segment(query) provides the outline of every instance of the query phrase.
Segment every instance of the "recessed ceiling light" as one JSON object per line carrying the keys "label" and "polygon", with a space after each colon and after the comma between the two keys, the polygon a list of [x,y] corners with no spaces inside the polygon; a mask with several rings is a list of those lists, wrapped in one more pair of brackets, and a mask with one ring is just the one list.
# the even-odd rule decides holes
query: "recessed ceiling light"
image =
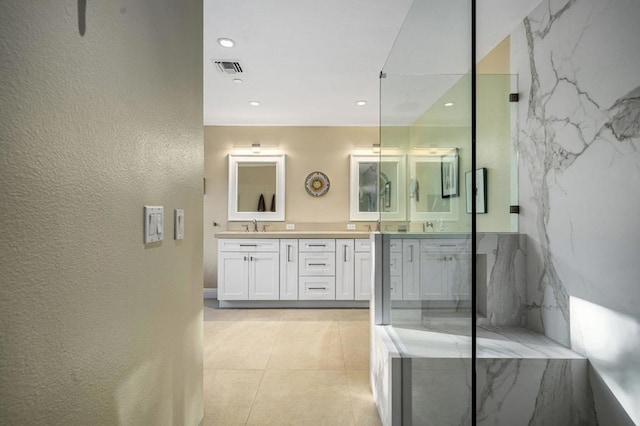
{"label": "recessed ceiling light", "polygon": [[356,105],[361,106],[363,106],[367,104],[367,102],[363,100],[358,100],[360,101],[356,101]]}
{"label": "recessed ceiling light", "polygon": [[260,102],[258,101],[251,101],[248,103],[252,106],[259,106],[260,104]]}
{"label": "recessed ceiling light", "polygon": [[232,39],[226,38],[219,38],[217,41],[221,46],[229,48],[234,46],[235,44],[235,43]]}
{"label": "recessed ceiling light", "polygon": [[233,81],[234,83],[239,84],[243,83],[243,80],[238,78],[234,78]]}
{"label": "recessed ceiling light", "polygon": [[443,105],[446,107],[450,107],[454,105],[454,103],[452,102],[448,102]]}

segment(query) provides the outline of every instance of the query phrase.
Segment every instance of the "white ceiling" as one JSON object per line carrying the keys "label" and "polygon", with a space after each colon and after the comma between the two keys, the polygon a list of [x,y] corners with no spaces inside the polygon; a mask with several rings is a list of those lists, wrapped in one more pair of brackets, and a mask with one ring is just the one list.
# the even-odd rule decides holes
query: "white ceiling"
{"label": "white ceiling", "polygon": [[[464,73],[469,69],[468,43],[470,30],[464,23],[468,8],[469,0],[234,0],[204,0],[204,125],[217,125],[377,126],[379,122],[380,71],[419,73],[439,72]],[[540,0],[478,0],[478,58],[485,54],[508,34],[517,23],[538,4]],[[416,111],[405,111],[405,122],[442,95],[443,85],[430,96],[422,96],[419,102],[408,102],[401,94],[401,90],[410,91],[411,81],[398,82],[403,89],[393,91],[394,97],[385,92],[382,100],[402,106],[412,104]],[[214,60],[238,60],[245,71],[240,75],[221,74],[214,65]],[[236,41],[234,48],[222,48],[216,41],[222,37],[228,37]],[[369,102],[363,107],[354,104],[358,99]],[[251,100],[261,101],[260,107],[248,105]],[[242,78],[243,84],[237,84],[232,81],[234,77]],[[454,23],[442,17],[456,16]],[[409,19],[403,24],[411,7]],[[394,81],[384,82],[392,87]]]}

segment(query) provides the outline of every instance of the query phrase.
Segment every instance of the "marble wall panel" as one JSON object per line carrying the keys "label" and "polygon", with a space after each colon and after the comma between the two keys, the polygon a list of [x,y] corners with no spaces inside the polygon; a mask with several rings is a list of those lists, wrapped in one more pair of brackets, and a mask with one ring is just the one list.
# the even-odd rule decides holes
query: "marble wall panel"
{"label": "marble wall panel", "polygon": [[498,326],[524,326],[526,322],[526,305],[527,301],[526,284],[526,237],[520,234],[502,233],[480,233],[477,238],[477,247],[478,263],[483,262],[482,266],[478,270],[478,282],[487,287],[482,290],[478,289],[478,297],[486,297],[486,318],[478,321],[482,324]]}
{"label": "marble wall panel", "polygon": [[477,365],[477,424],[490,426],[503,425],[517,426],[522,425],[534,426],[561,425],[597,425],[596,417],[587,376],[587,359],[506,359],[479,359]]}
{"label": "marble wall panel", "polygon": [[[572,315],[570,300],[575,297],[603,308],[615,315],[623,315],[637,325],[640,321],[640,184],[640,1],[632,0],[545,0],[511,33],[511,50],[512,72],[519,74],[519,203],[521,207],[519,230],[528,236],[527,251],[527,326],[588,356],[603,345],[623,346],[632,353],[640,352],[640,341],[622,344],[629,337],[620,329],[610,329],[604,342],[588,338],[583,345],[577,345],[571,331],[585,328],[572,321],[581,321],[581,316]],[[629,400],[639,407],[640,400],[635,384],[626,383],[635,377],[636,364],[627,358],[613,356],[599,360],[600,365],[615,366],[615,375],[602,375],[608,387],[623,392],[620,403],[637,424],[640,419]]]}

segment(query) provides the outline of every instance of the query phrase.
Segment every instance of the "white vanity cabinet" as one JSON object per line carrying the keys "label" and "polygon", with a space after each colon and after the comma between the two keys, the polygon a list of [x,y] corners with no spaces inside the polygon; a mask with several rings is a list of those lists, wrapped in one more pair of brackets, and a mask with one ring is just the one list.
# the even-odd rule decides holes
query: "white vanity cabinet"
{"label": "white vanity cabinet", "polygon": [[420,243],[420,260],[422,300],[450,300],[457,301],[470,299],[471,266],[470,239],[423,239]]}
{"label": "white vanity cabinet", "polygon": [[298,300],[298,264],[298,239],[280,239],[280,300]]}
{"label": "white vanity cabinet", "polygon": [[338,239],[336,242],[336,300],[354,300],[363,301],[370,300],[371,294],[371,278],[372,274],[371,242],[367,239]]}
{"label": "white vanity cabinet", "polygon": [[402,300],[403,296],[403,269],[402,246],[402,241],[398,239],[392,239],[390,243],[390,294],[391,300]]}
{"label": "white vanity cabinet", "polygon": [[336,242],[336,300],[354,300],[354,296],[355,290],[354,286],[355,278],[355,260],[354,256],[355,252],[354,239],[338,239]]}
{"label": "white vanity cabinet", "polygon": [[299,261],[298,300],[336,300],[336,242],[332,239],[299,239]]}
{"label": "white vanity cabinet", "polygon": [[402,267],[402,300],[420,300],[421,296],[421,291],[420,275],[421,271],[420,254],[420,244],[419,240],[409,239],[402,239],[402,256],[403,260]]}
{"label": "white vanity cabinet", "polygon": [[[372,261],[370,240],[362,238],[258,238],[239,237],[236,232],[233,238],[218,238],[218,299],[225,302],[220,306],[257,306],[266,307],[289,306],[314,306],[313,301],[324,301],[322,306],[333,306],[326,301],[334,301],[335,306],[367,306],[361,302],[369,300],[371,295]],[[251,301],[276,301],[282,302],[266,303],[247,303]]]}
{"label": "white vanity cabinet", "polygon": [[248,240],[220,240],[219,249],[218,280],[218,300],[279,300],[279,253],[280,249],[278,240],[264,239],[258,239]]}
{"label": "white vanity cabinet", "polygon": [[371,245],[371,241],[366,239],[356,239],[354,242],[354,300],[370,300],[372,289],[372,266]]}

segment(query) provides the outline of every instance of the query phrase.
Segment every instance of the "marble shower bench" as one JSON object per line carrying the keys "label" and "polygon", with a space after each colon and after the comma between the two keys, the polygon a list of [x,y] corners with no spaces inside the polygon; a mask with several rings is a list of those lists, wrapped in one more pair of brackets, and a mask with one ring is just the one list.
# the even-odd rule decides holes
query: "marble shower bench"
{"label": "marble shower bench", "polygon": [[[593,425],[596,419],[588,377],[588,362],[586,358],[542,335],[526,329],[526,236],[512,233],[478,233],[476,254],[477,298],[476,420],[478,425]],[[441,308],[430,301],[421,301],[413,306],[386,304],[382,284],[385,278],[380,274],[377,278],[373,300],[371,343],[371,385],[382,422],[385,426],[434,424],[441,425],[471,425],[471,307]],[[391,306],[391,312],[385,312],[382,306]]]}
{"label": "marble shower bench", "polygon": [[[594,424],[595,414],[590,411],[592,406],[591,394],[587,378],[587,359],[546,337],[521,327],[503,327],[477,326],[477,425],[505,425]],[[375,346],[372,355],[372,378],[379,410],[384,425],[418,424],[469,424],[471,419],[471,338],[468,334],[469,328],[460,324],[459,330],[421,329],[384,326],[375,326],[372,335]],[[411,412],[410,422],[406,417]],[[466,330],[467,335],[458,331]]]}

